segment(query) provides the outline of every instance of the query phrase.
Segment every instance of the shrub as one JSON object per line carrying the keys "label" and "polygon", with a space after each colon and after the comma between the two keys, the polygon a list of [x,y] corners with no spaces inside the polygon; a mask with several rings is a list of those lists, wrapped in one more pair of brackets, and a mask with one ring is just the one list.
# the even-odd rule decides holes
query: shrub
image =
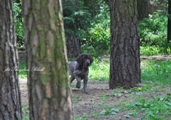
{"label": "shrub", "polygon": [[159,12],[156,12],[151,15],[149,15],[149,18],[146,18],[140,22],[139,23],[140,40],[142,46],[149,46],[154,45],[152,46],[156,45],[160,47],[165,47],[166,45],[167,28],[167,16],[161,15],[160,16]]}
{"label": "shrub", "polygon": [[20,3],[14,3],[13,9],[14,11],[14,19],[16,31],[17,39],[17,44],[19,47],[23,47],[24,45],[24,25],[23,27],[24,20],[22,14],[21,5],[21,3],[22,5],[21,0],[20,1]]}
{"label": "shrub", "polygon": [[[81,36],[82,48],[87,49],[87,46],[91,46],[91,48],[92,48],[99,53],[104,50],[109,50],[110,48],[110,18],[109,9],[108,5],[104,2],[103,2],[99,4],[100,6],[100,13],[96,15],[94,19],[91,23],[91,27],[88,30],[88,35],[85,34]],[[88,51],[90,50],[89,48]]]}

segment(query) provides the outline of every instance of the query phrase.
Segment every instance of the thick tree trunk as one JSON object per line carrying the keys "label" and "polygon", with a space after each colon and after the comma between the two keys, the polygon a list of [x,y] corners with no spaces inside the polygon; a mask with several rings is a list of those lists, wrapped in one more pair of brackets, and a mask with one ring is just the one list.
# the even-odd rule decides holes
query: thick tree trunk
{"label": "thick tree trunk", "polygon": [[18,70],[17,72],[18,64],[18,56],[16,43],[16,39],[14,27],[13,10],[13,1],[11,0],[1,0],[0,5],[0,120],[21,120],[22,116],[21,109],[21,101],[19,88]]}
{"label": "thick tree trunk", "polygon": [[77,57],[80,53],[80,42],[79,38],[73,35],[66,34],[67,48],[67,53],[68,57]]}
{"label": "thick tree trunk", "polygon": [[118,86],[123,86],[124,88],[128,88],[133,87],[137,84],[141,82],[140,77],[140,60],[139,43],[139,39],[137,27],[137,0],[128,1],[122,0],[110,0],[110,4],[111,24],[111,43],[110,64],[110,80],[109,85],[110,89],[114,89]]}
{"label": "thick tree trunk", "polygon": [[31,0],[23,1],[24,7],[25,24],[26,50],[27,54],[26,55],[28,74],[28,82],[29,100],[30,120],[73,120],[71,101],[71,94],[68,79],[67,65],[66,60],[67,62],[65,43],[63,24],[61,0],[45,0],[39,1]]}
{"label": "thick tree trunk", "polygon": [[168,27],[167,40],[169,44],[171,41],[171,0],[168,0]]}

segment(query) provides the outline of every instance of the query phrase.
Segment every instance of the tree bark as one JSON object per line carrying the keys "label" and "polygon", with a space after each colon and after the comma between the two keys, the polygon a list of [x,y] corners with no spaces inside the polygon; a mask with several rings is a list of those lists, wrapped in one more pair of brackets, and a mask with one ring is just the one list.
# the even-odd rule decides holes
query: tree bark
{"label": "tree bark", "polygon": [[168,30],[167,36],[167,40],[169,44],[171,41],[171,0],[168,0],[168,29],[167,32]]}
{"label": "tree bark", "polygon": [[141,82],[140,77],[140,56],[139,43],[139,39],[137,27],[137,0],[126,1],[124,0],[110,0],[110,5],[111,25],[111,42],[110,63],[110,75],[109,88],[112,89],[116,88],[118,86],[124,86],[122,87],[129,89],[127,88],[133,87],[137,84]]}
{"label": "tree bark", "polygon": [[72,35],[66,34],[66,39],[67,43],[66,41],[67,45],[67,53],[68,57],[77,57],[80,53],[80,42],[79,37],[77,37],[74,35]]}
{"label": "tree bark", "polygon": [[[66,23],[64,23],[66,39],[67,52],[67,56],[70,57],[77,57],[80,53],[80,40],[77,34],[76,34],[78,30],[78,29],[75,24],[72,23],[72,25],[70,24],[66,21]],[[76,11],[76,7],[78,10],[79,6],[79,1],[77,0],[72,1],[72,0],[71,1],[65,0],[63,0],[63,4],[66,9],[64,9],[64,13],[66,13],[64,17],[72,17],[72,14],[74,14],[73,10],[69,11],[71,10],[67,9],[67,7],[71,9],[71,5]],[[74,17],[73,19],[75,19]]]}
{"label": "tree bark", "polygon": [[149,2],[151,1],[147,0],[137,0],[137,5],[138,15],[138,19],[139,21],[143,20],[143,19],[148,17],[149,11]]}
{"label": "tree bark", "polygon": [[62,9],[61,0],[27,0],[23,2],[24,15],[25,25],[26,51],[26,55],[28,75],[29,106],[30,114],[30,120],[73,120],[71,101],[71,95],[70,88],[68,80],[67,62],[65,43],[65,39],[64,34]]}
{"label": "tree bark", "polygon": [[21,104],[21,100],[19,87],[18,70],[17,72],[18,66],[18,56],[16,42],[16,37],[14,27],[13,8],[13,0],[1,0],[0,5],[0,120],[21,120],[22,118]]}

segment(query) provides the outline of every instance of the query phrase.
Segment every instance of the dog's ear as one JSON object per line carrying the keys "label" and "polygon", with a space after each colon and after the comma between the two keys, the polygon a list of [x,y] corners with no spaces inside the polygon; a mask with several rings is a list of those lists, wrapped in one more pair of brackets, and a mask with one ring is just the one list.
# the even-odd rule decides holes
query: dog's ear
{"label": "dog's ear", "polygon": [[85,55],[81,54],[76,58],[76,60],[80,66],[81,64],[82,66],[83,62],[84,56]]}
{"label": "dog's ear", "polygon": [[93,58],[89,55],[88,56],[90,61],[90,66],[93,62]]}

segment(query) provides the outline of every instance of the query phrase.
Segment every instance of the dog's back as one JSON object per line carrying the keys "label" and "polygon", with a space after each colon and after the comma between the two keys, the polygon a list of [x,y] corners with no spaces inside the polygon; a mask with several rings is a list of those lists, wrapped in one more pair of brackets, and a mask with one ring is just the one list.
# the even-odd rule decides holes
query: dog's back
{"label": "dog's back", "polygon": [[69,70],[69,74],[72,75],[73,75],[73,73],[75,69],[77,64],[78,64],[77,61],[69,61],[68,64]]}

